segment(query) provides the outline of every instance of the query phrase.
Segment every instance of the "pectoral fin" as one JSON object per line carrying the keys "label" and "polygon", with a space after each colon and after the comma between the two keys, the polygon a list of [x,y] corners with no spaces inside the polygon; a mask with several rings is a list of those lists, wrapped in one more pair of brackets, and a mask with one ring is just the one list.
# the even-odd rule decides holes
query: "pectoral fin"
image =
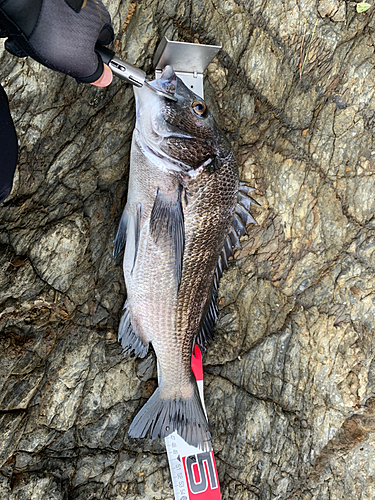
{"label": "pectoral fin", "polygon": [[132,271],[132,273],[135,265],[138,252],[139,243],[140,235],[141,218],[142,214],[142,206],[140,203],[137,207],[137,213],[134,221],[135,225],[135,232],[134,230],[135,237],[135,241],[134,258]]}
{"label": "pectoral fin", "polygon": [[124,247],[126,243],[127,229],[127,225],[128,223],[127,218],[126,205],[125,207],[122,214],[119,225],[114,242],[113,255],[115,259],[117,256],[121,251]]}
{"label": "pectoral fin", "polygon": [[137,257],[140,238],[141,224],[142,209],[142,205],[138,204],[137,206],[133,206],[132,210],[128,210],[126,218],[127,228],[127,237],[125,253],[124,260],[124,265],[133,273],[136,262]]}
{"label": "pectoral fin", "polygon": [[155,242],[159,245],[164,245],[171,249],[175,263],[175,275],[178,284],[180,283],[184,245],[184,219],[181,201],[181,187],[173,193],[162,193],[158,191],[151,214],[150,227],[151,234]]}

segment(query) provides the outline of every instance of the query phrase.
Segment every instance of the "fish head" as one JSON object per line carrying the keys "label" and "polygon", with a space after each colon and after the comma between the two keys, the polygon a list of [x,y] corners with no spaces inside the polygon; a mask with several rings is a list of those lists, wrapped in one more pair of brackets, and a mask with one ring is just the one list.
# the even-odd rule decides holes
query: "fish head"
{"label": "fish head", "polygon": [[[159,157],[176,165],[185,172],[194,171],[201,167],[210,166],[218,156],[227,156],[230,146],[224,135],[217,126],[204,100],[189,89],[175,73],[171,66],[166,66],[160,77],[139,88],[134,89],[137,109],[136,128],[142,144]],[[174,100],[169,99],[161,93],[172,95]]]}

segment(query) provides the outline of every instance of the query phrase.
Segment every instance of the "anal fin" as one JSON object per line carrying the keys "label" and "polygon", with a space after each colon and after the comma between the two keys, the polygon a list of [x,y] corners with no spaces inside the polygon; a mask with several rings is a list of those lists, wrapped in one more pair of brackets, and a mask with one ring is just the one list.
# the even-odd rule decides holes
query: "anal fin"
{"label": "anal fin", "polygon": [[118,335],[118,339],[121,343],[122,349],[125,356],[129,355],[133,352],[137,357],[143,358],[147,355],[149,344],[145,344],[138,334],[137,334],[132,325],[128,308],[126,301],[123,308],[123,313],[120,322]]}

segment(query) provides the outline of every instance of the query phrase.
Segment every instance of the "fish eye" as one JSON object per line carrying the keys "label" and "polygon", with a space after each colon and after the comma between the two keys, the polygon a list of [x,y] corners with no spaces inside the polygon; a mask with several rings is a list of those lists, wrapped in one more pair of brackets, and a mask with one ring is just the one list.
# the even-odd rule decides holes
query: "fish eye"
{"label": "fish eye", "polygon": [[195,101],[192,105],[192,108],[195,114],[196,114],[199,116],[203,116],[205,113],[207,108],[204,102],[199,101]]}

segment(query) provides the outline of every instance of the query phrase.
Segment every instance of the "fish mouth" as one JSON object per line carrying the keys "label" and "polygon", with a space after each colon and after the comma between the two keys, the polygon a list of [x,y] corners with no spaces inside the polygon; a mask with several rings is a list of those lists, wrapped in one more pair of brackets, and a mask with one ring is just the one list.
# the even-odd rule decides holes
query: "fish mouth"
{"label": "fish mouth", "polygon": [[152,81],[146,83],[147,86],[153,88],[151,89],[167,98],[177,101],[176,95],[177,81],[177,77],[174,71],[172,66],[168,65],[163,69],[161,76]]}

